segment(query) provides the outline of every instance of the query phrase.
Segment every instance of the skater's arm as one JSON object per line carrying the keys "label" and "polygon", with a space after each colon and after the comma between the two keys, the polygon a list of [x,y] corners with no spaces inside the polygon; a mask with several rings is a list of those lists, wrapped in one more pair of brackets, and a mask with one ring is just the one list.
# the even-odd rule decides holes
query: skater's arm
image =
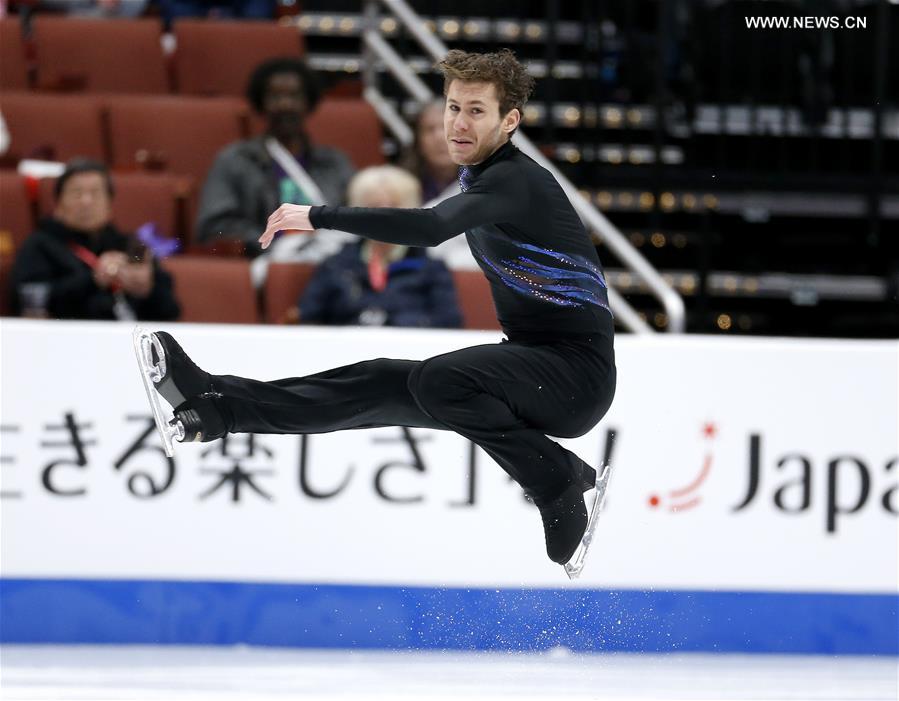
{"label": "skater's arm", "polygon": [[500,223],[517,223],[527,214],[526,184],[511,171],[505,174],[499,172],[467,192],[451,197],[432,208],[424,209],[317,207],[283,205],[270,217],[266,231],[259,241],[265,249],[279,230],[309,231],[318,228],[327,228],[345,231],[388,243],[426,247],[435,246],[463,232],[481,225]]}
{"label": "skater's arm", "polygon": [[450,198],[429,209],[358,208],[342,207],[314,207],[310,213],[310,223],[316,228],[330,228],[346,231],[384,242],[411,246],[432,247],[479,225],[507,222],[514,218],[516,214],[512,201],[484,194],[461,194]]}

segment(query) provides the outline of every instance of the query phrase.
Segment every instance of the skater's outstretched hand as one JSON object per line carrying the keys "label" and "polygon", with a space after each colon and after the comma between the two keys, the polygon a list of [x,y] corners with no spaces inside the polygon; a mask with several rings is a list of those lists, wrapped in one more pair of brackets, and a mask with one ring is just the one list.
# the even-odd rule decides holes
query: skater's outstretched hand
{"label": "skater's outstretched hand", "polygon": [[304,205],[283,204],[269,217],[265,231],[258,240],[262,248],[266,249],[271,243],[277,231],[292,232],[310,232],[314,230],[309,219],[310,206]]}

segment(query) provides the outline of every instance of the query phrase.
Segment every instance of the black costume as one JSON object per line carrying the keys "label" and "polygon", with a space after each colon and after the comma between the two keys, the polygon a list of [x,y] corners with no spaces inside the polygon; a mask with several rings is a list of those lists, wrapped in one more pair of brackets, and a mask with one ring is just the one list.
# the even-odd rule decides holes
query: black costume
{"label": "black costume", "polygon": [[209,376],[213,400],[227,431],[263,433],[320,433],[346,429],[396,425],[452,430],[473,441],[494,458],[540,505],[578,484],[592,471],[581,459],[546,436],[575,437],[590,431],[608,410],[614,394],[616,377],[613,347],[613,323],[600,261],[585,230],[560,186],[547,171],[507,142],[483,163],[460,170],[462,193],[426,210],[313,207],[309,217],[316,228],[332,228],[405,245],[433,246],[465,230],[470,247],[489,280],[498,317],[509,340],[452,352],[422,361],[376,359],[305,377],[263,382],[230,376]]}

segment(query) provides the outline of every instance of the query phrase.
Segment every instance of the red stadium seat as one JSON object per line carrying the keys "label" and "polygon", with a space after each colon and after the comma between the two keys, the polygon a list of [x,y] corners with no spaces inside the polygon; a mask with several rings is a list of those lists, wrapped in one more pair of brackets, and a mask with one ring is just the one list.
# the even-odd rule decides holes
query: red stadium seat
{"label": "red stadium seat", "polygon": [[464,322],[464,328],[471,329],[495,330],[501,328],[497,319],[488,281],[482,272],[471,270],[452,270],[455,286]]}
{"label": "red stadium seat", "polygon": [[20,248],[23,241],[34,229],[34,221],[31,202],[28,196],[25,178],[14,171],[2,170],[0,174],[0,237],[0,256],[7,257]]}
{"label": "red stadium seat", "polygon": [[313,142],[338,148],[348,154],[357,168],[383,164],[385,160],[382,147],[383,133],[379,118],[370,104],[363,99],[324,99],[319,104],[315,112],[309,117],[307,125],[310,136]]}
{"label": "red stadium seat", "polygon": [[174,22],[174,33],[177,44],[174,66],[177,89],[181,94],[243,96],[250,74],[261,63],[270,58],[291,56],[301,57],[305,45],[297,28],[272,23],[249,21],[214,21],[185,19]]}
{"label": "red stadium seat", "polygon": [[0,108],[9,129],[11,141],[8,155],[17,158],[35,157],[65,161],[77,156],[106,160],[101,115],[101,105],[97,97],[84,95],[61,96],[23,92],[18,93],[4,92],[0,96]]}
{"label": "red stadium seat", "polygon": [[28,69],[22,35],[21,23],[18,17],[7,17],[0,20],[0,90],[23,90],[29,87]]}
{"label": "red stadium seat", "polygon": [[180,320],[188,322],[243,323],[259,323],[259,316],[256,292],[251,282],[249,261],[237,259],[219,259],[210,257],[176,256],[165,260],[163,265],[173,276],[175,292],[182,309]]}
{"label": "red stadium seat", "polygon": [[236,98],[207,98],[174,96],[144,97],[107,97],[113,167],[124,169],[145,168],[157,168],[192,176],[198,184],[203,182],[217,152],[224,146],[245,136],[246,110],[244,102]]}
{"label": "red stadium seat", "polygon": [[[192,179],[186,176],[163,173],[152,173],[134,172],[130,173],[113,173],[115,192],[113,203],[113,220],[118,228],[125,232],[132,233],[145,223],[155,223],[161,235],[189,239],[187,230],[188,214],[185,208],[194,189]],[[39,209],[43,216],[51,214],[54,206],[54,195],[55,179],[49,178],[40,182]]]}
{"label": "red stadium seat", "polygon": [[289,311],[296,306],[298,300],[314,274],[315,266],[311,264],[301,263],[271,263],[268,268],[264,291],[264,300],[265,322],[274,324],[285,323]]}
{"label": "red stadium seat", "polygon": [[39,15],[33,21],[33,36],[35,41],[38,85],[42,88],[99,92],[150,93],[165,93],[170,90],[161,41],[161,23],[152,19],[125,20],[121,19],[94,19]]}

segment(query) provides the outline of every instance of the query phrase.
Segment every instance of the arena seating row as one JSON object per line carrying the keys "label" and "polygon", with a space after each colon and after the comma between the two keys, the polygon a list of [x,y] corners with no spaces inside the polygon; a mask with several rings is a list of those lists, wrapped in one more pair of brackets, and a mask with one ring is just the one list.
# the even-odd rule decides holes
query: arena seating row
{"label": "arena seating row", "polygon": [[39,15],[33,18],[31,37],[23,37],[21,24],[17,16],[0,20],[0,89],[22,90],[31,87],[53,90],[158,94],[175,91],[187,95],[243,95],[250,72],[262,61],[275,56],[302,56],[304,52],[303,36],[296,28],[267,22],[233,22],[185,19],[174,22],[173,31],[176,48],[170,60],[163,48],[161,21],[153,19],[94,19]]}
{"label": "arena seating row", "polygon": [[[315,265],[299,263],[274,263],[270,265],[264,288],[260,293],[252,285],[250,274],[250,262],[244,259],[185,255],[167,258],[161,263],[172,275],[176,293],[182,308],[181,321],[219,323],[284,323],[289,309],[296,303],[312,276]],[[452,271],[466,329],[499,329],[485,276],[478,271]],[[0,315],[9,314],[9,290],[5,282],[0,288]],[[0,255],[0,268],[3,280],[7,281],[11,260],[8,256]]]}
{"label": "arena seating row", "polygon": [[[244,100],[232,97],[205,98],[184,96],[60,95],[26,92],[2,92],[0,96],[0,108],[12,137],[6,160],[11,166],[24,157],[66,161],[77,156],[97,158],[121,173],[156,171],[182,176],[180,182],[190,181],[192,186],[166,186],[192,209],[216,153],[224,146],[260,131],[260,121],[252,119]],[[342,148],[358,168],[384,163],[381,123],[372,108],[365,100],[352,98],[325,98],[306,124],[313,142]],[[160,225],[165,233],[189,240],[193,219],[192,211],[176,219],[166,218]],[[165,181],[146,178],[134,183],[161,183]],[[151,188],[147,197],[159,197],[159,188]],[[117,219],[123,228],[128,228],[129,222]],[[4,201],[9,201],[11,194],[3,193]]]}
{"label": "arena seating row", "polygon": [[[116,194],[113,200],[113,219],[119,228],[127,232],[133,232],[142,225],[152,223],[163,236],[172,237],[186,226],[185,221],[193,215],[190,209],[191,196],[195,189],[195,182],[189,177],[164,173],[129,172],[112,174]],[[55,180],[49,178],[34,182],[13,170],[0,170],[0,236],[9,236],[9,242],[4,241],[4,246],[17,250],[36,225],[39,218],[52,214],[54,202],[53,191]]]}
{"label": "arena seating row", "polygon": [[[5,91],[0,94],[0,111],[4,115],[11,137],[8,158],[15,159],[42,156],[64,161],[74,156],[86,156],[104,160],[120,170],[161,169],[203,179],[216,152],[224,145],[259,132],[262,125],[242,99],[226,97],[208,98],[179,96],[65,95]],[[383,163],[381,124],[372,107],[365,100],[353,98],[324,98],[307,123],[311,138],[317,143],[343,148],[358,168]]]}
{"label": "arena seating row", "polygon": [[[101,160],[118,172],[159,171],[184,176],[177,187],[163,186],[174,193],[178,215],[159,223],[164,232],[189,242],[199,193],[216,153],[227,144],[260,133],[264,124],[242,97],[251,71],[266,58],[304,54],[302,34],[295,28],[275,23],[179,20],[172,29],[178,48],[170,58],[163,50],[162,29],[159,20],[100,20],[38,14],[32,19],[30,38],[23,37],[21,22],[14,16],[0,20],[0,107],[12,139],[0,166],[11,167],[24,158],[66,161],[78,155]],[[383,131],[377,115],[367,102],[357,97],[325,98],[306,124],[314,142],[343,149],[358,168],[383,163]],[[158,186],[147,194],[156,201],[162,194]],[[172,209],[171,197],[166,195],[165,211]],[[176,84],[179,94],[165,94]],[[146,180],[161,185],[164,180]],[[117,219],[125,229],[130,224]]]}
{"label": "arena seating row", "polygon": [[241,100],[234,98],[204,98],[76,95],[64,96],[23,92],[4,92],[0,97],[0,107],[12,136],[8,156],[14,159],[41,157],[48,160],[66,161],[75,156],[84,156],[107,162],[114,168],[125,169],[156,168],[203,178],[218,149],[228,143],[245,137],[248,131],[246,108]]}
{"label": "arena seating row", "polygon": [[[277,263],[270,265],[265,287],[261,296],[253,289],[248,260],[218,256],[178,255],[165,259],[164,264],[174,277],[177,293],[183,307],[182,320],[196,322],[281,323],[290,307],[295,303],[311,277],[315,267],[309,264]],[[154,223],[162,234],[167,235],[178,227],[178,220],[187,217],[193,183],[190,178],[165,173],[113,173],[116,193],[113,202],[113,218],[124,231],[132,231],[147,223]],[[36,182],[9,170],[0,170],[0,279],[0,314],[9,314],[7,280],[14,253],[34,227],[39,218],[52,213],[54,179],[44,179]],[[486,279],[479,271],[452,271],[466,328],[479,329],[498,329]]]}
{"label": "arena seating row", "polygon": [[[295,304],[314,273],[314,265],[299,263],[274,263],[270,265],[264,288],[259,300],[250,282],[249,261],[202,256],[177,256],[165,260],[164,265],[171,273],[174,279],[176,293],[182,305],[181,321],[192,322],[251,323],[283,323],[288,310]],[[480,271],[452,271],[465,326],[469,329],[499,329],[489,291],[488,282]]]}
{"label": "arena seating row", "polygon": [[[181,237],[190,253],[190,235],[198,194],[216,152],[227,144],[260,133],[263,125],[242,97],[250,71],[268,57],[303,54],[302,37],[297,30],[272,23],[179,21],[174,28],[177,49],[170,61],[162,49],[160,24],[152,20],[90,20],[35,16],[30,40],[23,40],[17,18],[0,19],[0,106],[13,140],[0,169],[0,267],[6,282],[13,255],[41,217],[53,212],[53,179],[26,179],[12,168],[24,157],[65,161],[77,156],[93,157],[111,165],[116,192],[112,218],[122,230],[130,231],[152,222],[163,235]],[[163,261],[172,274],[183,309],[182,320],[195,322],[280,323],[315,271],[310,265],[278,264],[271,266],[265,289],[259,292],[251,286],[248,260],[217,256],[179,255]],[[306,124],[315,143],[342,148],[359,168],[384,162],[380,121],[367,102],[353,97],[325,98]],[[481,275],[463,271],[455,275],[467,327],[497,328],[486,282]],[[9,313],[8,289],[4,283],[0,301],[0,313]]]}

